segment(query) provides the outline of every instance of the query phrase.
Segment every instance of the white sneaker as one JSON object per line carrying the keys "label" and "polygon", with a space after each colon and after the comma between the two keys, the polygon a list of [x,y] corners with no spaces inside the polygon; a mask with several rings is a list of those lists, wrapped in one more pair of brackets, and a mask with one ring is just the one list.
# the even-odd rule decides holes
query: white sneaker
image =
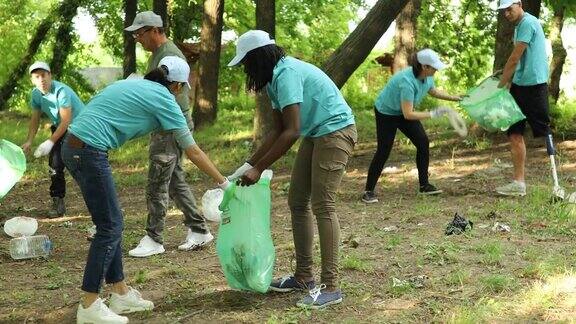
{"label": "white sneaker", "polygon": [[143,299],[140,293],[135,289],[129,286],[129,291],[124,295],[120,295],[115,293],[111,293],[109,301],[110,309],[117,314],[124,314],[141,311],[152,310],[154,306],[153,302],[148,300]]}
{"label": "white sneaker", "polygon": [[514,181],[506,185],[496,188],[497,193],[508,196],[525,196],[526,194],[526,185],[524,182],[520,182],[515,180]]}
{"label": "white sneaker", "polygon": [[102,299],[98,298],[88,308],[84,308],[81,302],[78,307],[77,314],[77,324],[91,323],[120,324],[128,323],[128,317],[118,315],[105,305]]}
{"label": "white sneaker", "polygon": [[165,252],[163,245],[158,243],[151,238],[146,234],[140,241],[137,247],[129,251],[129,256],[136,257],[146,257],[151,256],[156,254],[160,254]]}
{"label": "white sneaker", "polygon": [[199,249],[203,247],[209,243],[214,239],[213,235],[209,232],[204,234],[193,232],[188,228],[188,233],[185,242],[178,247],[179,250],[189,251],[190,250],[195,250]]}

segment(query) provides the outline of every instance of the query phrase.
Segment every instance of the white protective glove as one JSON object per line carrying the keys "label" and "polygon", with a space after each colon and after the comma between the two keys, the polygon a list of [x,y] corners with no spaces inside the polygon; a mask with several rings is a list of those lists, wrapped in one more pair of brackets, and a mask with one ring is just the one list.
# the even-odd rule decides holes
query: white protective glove
{"label": "white protective glove", "polygon": [[225,178],[225,180],[223,183],[219,183],[218,185],[221,190],[225,191],[233,184],[227,179],[229,178]]}
{"label": "white protective glove", "polygon": [[450,112],[451,109],[446,107],[440,107],[430,111],[430,117],[433,118],[437,118],[442,116]]}
{"label": "white protective glove", "polygon": [[230,181],[233,181],[240,177],[247,171],[253,168],[253,166],[247,162],[245,162],[242,166],[237,169],[233,174],[227,177]]}
{"label": "white protective glove", "polygon": [[39,145],[37,149],[35,150],[34,155],[37,158],[44,156],[49,154],[52,149],[54,145],[54,142],[53,142],[49,139]]}

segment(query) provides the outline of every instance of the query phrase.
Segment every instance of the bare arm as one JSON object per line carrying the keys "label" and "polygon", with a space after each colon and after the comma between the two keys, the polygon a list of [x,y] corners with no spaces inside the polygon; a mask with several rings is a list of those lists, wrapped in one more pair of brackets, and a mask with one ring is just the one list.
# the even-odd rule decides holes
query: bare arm
{"label": "bare arm", "polygon": [[200,149],[198,145],[194,144],[189,146],[184,150],[186,155],[190,160],[193,163],[203,172],[210,176],[214,180],[219,184],[225,183],[226,179],[218,170],[212,162],[204,152]]}
{"label": "bare arm", "polygon": [[443,100],[452,101],[458,101],[462,100],[461,96],[455,95],[451,95],[443,91],[436,88],[431,88],[428,92],[432,97]]}
{"label": "bare arm", "polygon": [[299,115],[300,109],[299,104],[294,104],[287,106],[282,110],[281,117],[281,122],[280,126],[281,132],[269,146],[269,148],[261,158],[256,159],[252,158],[250,162],[254,162],[253,166],[261,172],[267,168],[285,154],[298,139],[300,134],[300,120]]}
{"label": "bare arm", "polygon": [[283,127],[282,113],[277,110],[273,110],[272,112],[273,116],[274,128],[270,134],[266,138],[260,147],[247,162],[253,166],[267,153],[278,138]]}
{"label": "bare arm", "polygon": [[513,50],[504,67],[500,81],[498,85],[501,88],[508,85],[511,81],[517,65],[527,47],[527,44],[523,42],[518,42],[515,46]]}
{"label": "bare arm", "polygon": [[39,110],[34,109],[32,113],[31,119],[29,125],[28,134],[26,142],[22,145],[22,149],[26,152],[29,152],[33,141],[37,133],[40,121],[41,111]]}
{"label": "bare arm", "polygon": [[50,140],[54,143],[60,139],[63,136],[67,129],[71,121],[72,116],[72,112],[71,107],[67,107],[65,108],[60,108],[59,110],[60,120],[60,124],[50,138]]}
{"label": "bare arm", "polygon": [[417,112],[413,110],[413,103],[409,101],[403,101],[402,104],[402,112],[405,119],[410,120],[420,120],[424,119],[431,118],[430,112]]}

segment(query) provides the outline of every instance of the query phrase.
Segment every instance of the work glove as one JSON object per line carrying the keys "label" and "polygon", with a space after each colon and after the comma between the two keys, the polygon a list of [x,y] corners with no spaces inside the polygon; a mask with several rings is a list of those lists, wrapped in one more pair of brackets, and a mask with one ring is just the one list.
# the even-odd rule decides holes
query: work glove
{"label": "work glove", "polygon": [[444,107],[440,107],[430,111],[430,117],[433,118],[437,118],[442,116],[446,114],[450,111],[450,108]]}
{"label": "work glove", "polygon": [[245,162],[242,166],[237,169],[233,174],[227,177],[230,181],[233,181],[241,177],[244,173],[254,167],[247,162]]}
{"label": "work glove", "polygon": [[35,150],[34,155],[37,158],[44,156],[49,154],[54,145],[54,142],[53,142],[49,139],[39,145],[37,149]]}
{"label": "work glove", "polygon": [[233,184],[226,178],[224,182],[218,184],[219,188],[223,190],[224,191],[225,191]]}

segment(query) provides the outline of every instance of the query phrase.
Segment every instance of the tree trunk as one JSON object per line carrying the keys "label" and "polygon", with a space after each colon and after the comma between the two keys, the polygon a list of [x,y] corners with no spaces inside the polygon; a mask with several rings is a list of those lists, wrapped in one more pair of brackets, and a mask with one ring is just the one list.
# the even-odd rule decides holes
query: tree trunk
{"label": "tree trunk", "polygon": [[[504,16],[503,10],[499,10],[498,14],[496,42],[495,43],[495,58],[493,67],[493,71],[495,71],[503,69],[514,47],[513,42],[514,29],[515,27],[512,23],[508,22]],[[522,3],[523,9],[538,18],[540,13],[541,0],[523,0]]]}
{"label": "tree trunk", "polygon": [[550,28],[550,38],[552,45],[552,53],[553,55],[550,67],[549,94],[553,101],[557,103],[560,92],[560,80],[567,55],[567,51],[564,47],[561,34],[563,28],[565,11],[565,6],[561,5],[554,8],[554,14]]}
{"label": "tree trunk", "polygon": [[[125,78],[136,71],[136,52],[135,54],[136,43],[132,35],[132,32],[124,31],[123,34],[123,47],[124,51],[123,70],[123,77]],[[125,15],[124,24],[124,28],[125,28],[131,25],[136,15],[137,11],[137,0],[124,0],[123,3]]]}
{"label": "tree trunk", "polygon": [[[254,151],[258,149],[265,139],[265,135],[270,133],[273,129],[274,125],[272,114],[272,107],[266,91],[256,94],[256,109],[254,117],[253,146],[252,148]],[[271,38],[275,38],[275,0],[256,0],[256,29],[263,30],[269,33]]]}
{"label": "tree trunk", "polygon": [[159,15],[162,19],[164,27],[165,33],[168,36],[170,36],[170,17],[168,13],[169,0],[153,0],[153,12]]}
{"label": "tree trunk", "polygon": [[410,65],[410,59],[416,49],[415,46],[417,30],[417,20],[420,10],[421,4],[421,0],[410,0],[408,4],[404,8],[396,19],[396,26],[394,42],[395,42],[394,55],[394,59],[392,67],[392,74]]}
{"label": "tree trunk", "polygon": [[367,57],[375,45],[394,20],[409,1],[410,0],[379,0],[355,29],[332,55],[328,59],[324,64],[322,68],[340,89],[352,74]]}
{"label": "tree trunk", "polygon": [[67,57],[72,47],[73,27],[72,19],[76,16],[78,7],[81,5],[82,0],[72,0],[62,3],[57,13],[59,17],[58,22],[59,25],[56,33],[55,42],[53,49],[53,55],[50,64],[51,73],[54,79],[60,79],[63,67]]}
{"label": "tree trunk", "polygon": [[0,111],[6,109],[6,105],[13,93],[18,83],[27,71],[28,68],[31,64],[33,58],[37,52],[42,42],[45,38],[53,23],[55,13],[51,12],[38,26],[34,34],[31,39],[25,56],[21,59],[19,64],[12,70],[6,82],[0,88]]}
{"label": "tree trunk", "polygon": [[201,39],[199,61],[199,79],[197,92],[194,105],[193,116],[195,126],[199,128],[205,125],[214,123],[217,117],[217,104],[218,82],[221,41],[223,22],[224,0],[206,0],[204,3],[203,24],[202,22]]}

